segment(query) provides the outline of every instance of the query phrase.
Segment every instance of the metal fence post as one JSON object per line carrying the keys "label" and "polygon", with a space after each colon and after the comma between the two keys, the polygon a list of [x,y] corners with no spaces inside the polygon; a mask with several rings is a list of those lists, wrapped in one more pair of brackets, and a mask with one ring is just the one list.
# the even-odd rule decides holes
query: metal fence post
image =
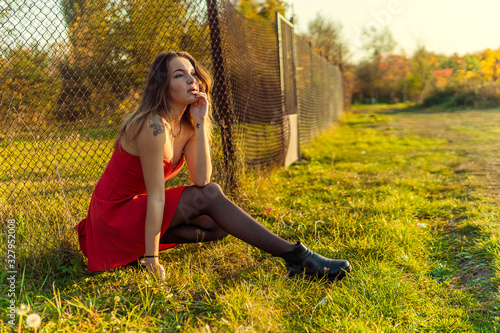
{"label": "metal fence post", "polygon": [[285,123],[289,124],[289,136],[288,145],[286,148],[286,155],[283,162],[285,167],[290,165],[300,159],[300,146],[299,142],[297,93],[296,74],[294,32],[294,25],[283,16],[277,12],[276,15],[276,29],[278,48],[278,54],[280,77],[280,84],[283,101],[282,106],[286,119]]}
{"label": "metal fence post", "polygon": [[223,147],[225,174],[225,178],[230,191],[234,190],[236,185],[234,173],[235,161],[234,147],[232,131],[232,121],[233,113],[229,101],[227,89],[222,51],[219,16],[217,4],[217,0],[207,0],[207,12],[210,31],[210,39],[212,50],[212,54],[214,77],[214,84],[213,95],[215,102],[221,134],[221,138]]}

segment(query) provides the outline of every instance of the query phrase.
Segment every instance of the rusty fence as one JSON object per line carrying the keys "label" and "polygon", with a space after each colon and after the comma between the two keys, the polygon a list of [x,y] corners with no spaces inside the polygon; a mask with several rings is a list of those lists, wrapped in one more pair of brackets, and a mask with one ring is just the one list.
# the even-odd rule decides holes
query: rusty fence
{"label": "rusty fence", "polygon": [[[295,35],[292,24],[278,14],[275,22],[256,21],[243,17],[229,0],[5,0],[1,2],[0,27],[0,208],[3,235],[7,220],[15,220],[19,263],[28,260],[38,262],[53,260],[53,250],[74,249],[73,226],[85,217],[93,188],[106,166],[111,154],[117,127],[123,116],[132,111],[137,105],[149,65],[158,54],[170,50],[188,51],[211,72],[214,78],[213,96],[215,117],[218,124],[213,147],[214,180],[229,188],[238,182],[238,172],[247,168],[268,169],[293,163],[300,155],[300,146],[308,142],[338,118],[343,109],[341,72],[314,52],[309,44]],[[185,184],[189,178],[185,172],[170,186]],[[6,238],[1,236],[2,249],[6,244]]]}

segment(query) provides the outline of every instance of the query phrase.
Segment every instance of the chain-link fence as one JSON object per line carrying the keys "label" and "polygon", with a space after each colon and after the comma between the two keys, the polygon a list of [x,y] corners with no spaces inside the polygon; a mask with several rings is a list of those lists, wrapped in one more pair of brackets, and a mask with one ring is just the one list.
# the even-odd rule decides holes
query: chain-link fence
{"label": "chain-link fence", "polygon": [[[73,226],[85,217],[93,188],[106,166],[111,154],[118,124],[124,115],[132,111],[137,105],[149,65],[158,54],[170,50],[188,51],[214,75],[214,111],[218,126],[213,147],[214,180],[228,186],[236,182],[235,171],[247,166],[262,168],[283,164],[290,143],[290,114],[297,114],[301,144],[307,142],[338,117],[342,108],[342,85],[340,71],[312,52],[307,42],[299,41],[294,48],[293,28],[287,23],[278,37],[275,23],[259,22],[244,18],[228,0],[2,0],[0,19],[0,158],[1,172],[0,199],[3,231],[6,219],[15,219],[19,262],[26,258],[38,262],[53,260],[53,249],[73,251],[76,243]],[[189,179],[185,171],[170,186],[186,183]],[[281,41],[281,58],[277,40]]]}
{"label": "chain-link fence", "polygon": [[333,122],[339,118],[343,109],[343,92],[342,75],[338,67],[332,65],[327,62],[317,54],[312,51],[312,46],[306,41],[298,38],[296,39],[297,61],[297,85],[299,105],[299,129],[300,135],[299,137],[301,145],[307,143],[315,136],[330,126]]}

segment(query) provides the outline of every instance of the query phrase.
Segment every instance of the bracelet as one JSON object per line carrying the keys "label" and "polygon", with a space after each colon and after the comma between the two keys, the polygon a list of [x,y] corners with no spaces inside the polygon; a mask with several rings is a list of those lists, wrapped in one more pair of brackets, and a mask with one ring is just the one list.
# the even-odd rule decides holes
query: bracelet
{"label": "bracelet", "polygon": [[147,256],[146,255],[143,257],[148,258],[156,258],[159,256],[155,255]]}

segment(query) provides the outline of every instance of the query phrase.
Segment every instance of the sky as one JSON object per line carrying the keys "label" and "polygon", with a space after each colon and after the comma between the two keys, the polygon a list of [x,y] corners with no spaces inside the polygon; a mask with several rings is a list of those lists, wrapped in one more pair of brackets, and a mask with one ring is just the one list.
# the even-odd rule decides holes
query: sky
{"label": "sky", "polygon": [[[362,59],[366,55],[361,45],[360,33],[365,28],[373,27],[377,30],[387,26],[398,45],[396,53],[404,52],[410,56],[419,45],[425,45],[427,50],[448,55],[455,53],[463,54],[483,51],[488,48],[495,49],[500,48],[500,0],[361,0],[286,0],[292,5],[296,20],[296,32],[303,33],[307,31],[308,23],[316,17],[318,13],[325,18],[343,24],[343,36],[352,50],[352,61],[356,62]],[[291,11],[286,16],[290,17]]]}

